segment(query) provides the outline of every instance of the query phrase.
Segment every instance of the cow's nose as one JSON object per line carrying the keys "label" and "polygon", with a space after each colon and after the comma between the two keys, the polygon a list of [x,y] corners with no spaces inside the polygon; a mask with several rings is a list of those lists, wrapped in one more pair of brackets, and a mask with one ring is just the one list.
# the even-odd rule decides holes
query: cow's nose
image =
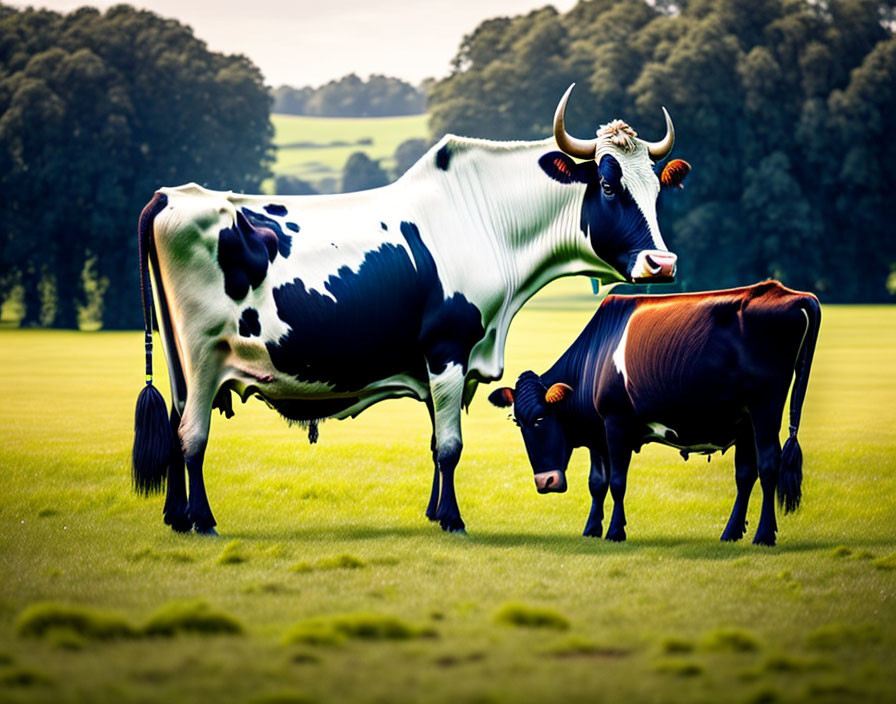
{"label": "cow's nose", "polygon": [[538,493],[564,493],[567,489],[567,485],[564,471],[558,470],[538,473],[534,475],[535,482]]}
{"label": "cow's nose", "polygon": [[658,250],[642,250],[637,256],[630,272],[630,277],[633,282],[642,283],[670,282],[674,281],[677,269],[677,255],[671,252]]}

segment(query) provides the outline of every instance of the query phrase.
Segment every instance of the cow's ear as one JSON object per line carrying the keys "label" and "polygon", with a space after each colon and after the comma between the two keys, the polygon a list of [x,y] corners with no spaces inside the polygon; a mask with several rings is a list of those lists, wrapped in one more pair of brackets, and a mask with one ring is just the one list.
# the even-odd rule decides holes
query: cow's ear
{"label": "cow's ear", "polygon": [[514,399],[513,389],[506,387],[501,387],[491,393],[488,398],[493,405],[500,408],[505,408],[513,405]]}
{"label": "cow's ear", "polygon": [[572,387],[563,383],[555,383],[549,388],[547,390],[545,394],[545,402],[549,404],[558,403],[569,397],[573,391]]}
{"label": "cow's ear", "polygon": [[567,184],[571,183],[582,182],[581,167],[571,158],[562,152],[556,151],[552,151],[540,157],[539,164],[543,171],[551,178],[561,183]]}
{"label": "cow's ear", "polygon": [[691,168],[688,162],[680,159],[676,159],[669,162],[664,168],[661,174],[660,179],[661,185],[665,188],[683,188],[683,181],[688,174]]}

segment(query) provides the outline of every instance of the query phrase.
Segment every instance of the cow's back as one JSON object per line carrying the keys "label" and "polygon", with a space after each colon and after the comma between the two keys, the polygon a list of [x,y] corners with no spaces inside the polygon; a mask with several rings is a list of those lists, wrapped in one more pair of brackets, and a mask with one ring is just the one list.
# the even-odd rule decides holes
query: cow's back
{"label": "cow's back", "polygon": [[[724,436],[738,420],[751,399],[771,393],[776,396],[786,395],[796,359],[808,322],[803,308],[807,295],[791,291],[771,280],[754,286],[711,293],[637,297],[620,344],[612,351],[620,375],[611,377],[625,388],[625,403],[630,405],[630,411],[645,421],[668,425],[676,423],[679,436],[687,435],[689,425],[695,434]],[[618,404],[608,411],[619,410]]]}

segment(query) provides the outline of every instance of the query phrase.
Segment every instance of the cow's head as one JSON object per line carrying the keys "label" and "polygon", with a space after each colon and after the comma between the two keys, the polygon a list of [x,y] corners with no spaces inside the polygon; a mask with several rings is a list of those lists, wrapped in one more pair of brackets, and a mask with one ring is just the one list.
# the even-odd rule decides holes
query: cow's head
{"label": "cow's head", "polygon": [[538,493],[565,492],[567,488],[565,473],[572,453],[572,449],[563,428],[559,412],[574,391],[566,384],[556,383],[547,388],[540,376],[531,371],[525,371],[517,381],[516,388],[504,387],[497,389],[489,395],[489,402],[498,407],[512,407],[514,421],[521,430],[532,469]]}
{"label": "cow's head", "polygon": [[[584,183],[586,187],[582,208],[580,226],[584,235],[589,238],[595,254],[630,282],[673,282],[678,258],[665,247],[657,222],[656,202],[661,187],[680,187],[690,166],[680,160],[669,163],[659,179],[654,170],[655,165],[670,154],[674,141],[674,128],[668,113],[663,107],[667,129],[664,139],[653,143],[638,139],[634,130],[619,119],[600,127],[594,140],[583,140],[573,137],[566,132],[564,120],[566,105],[574,84],[568,89],[559,103],[554,120],[554,135],[560,151],[549,152],[539,159],[540,166],[552,179],[565,184]],[[580,164],[571,157],[586,160]]]}

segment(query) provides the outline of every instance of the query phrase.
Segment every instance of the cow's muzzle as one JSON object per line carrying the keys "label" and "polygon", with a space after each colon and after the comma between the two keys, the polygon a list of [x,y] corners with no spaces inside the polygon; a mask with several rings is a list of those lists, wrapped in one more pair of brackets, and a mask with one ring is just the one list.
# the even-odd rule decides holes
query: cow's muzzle
{"label": "cow's muzzle", "polygon": [[564,471],[559,470],[544,472],[535,474],[534,478],[537,490],[539,494],[552,493],[564,493],[567,489],[567,484]]}
{"label": "cow's muzzle", "polygon": [[636,283],[665,283],[674,281],[677,270],[677,255],[671,252],[658,250],[642,250],[637,256],[630,272],[630,279]]}

